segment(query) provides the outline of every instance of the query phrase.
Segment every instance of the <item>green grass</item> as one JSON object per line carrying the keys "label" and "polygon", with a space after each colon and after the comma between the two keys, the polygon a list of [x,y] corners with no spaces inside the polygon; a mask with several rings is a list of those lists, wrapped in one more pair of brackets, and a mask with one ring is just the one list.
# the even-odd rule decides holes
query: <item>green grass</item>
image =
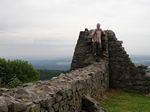
{"label": "green grass", "polygon": [[108,97],[106,98],[102,101],[101,102],[101,103],[103,106],[107,111],[108,112],[150,112],[150,97],[139,94],[133,93],[128,92],[120,91],[111,90],[106,96]]}

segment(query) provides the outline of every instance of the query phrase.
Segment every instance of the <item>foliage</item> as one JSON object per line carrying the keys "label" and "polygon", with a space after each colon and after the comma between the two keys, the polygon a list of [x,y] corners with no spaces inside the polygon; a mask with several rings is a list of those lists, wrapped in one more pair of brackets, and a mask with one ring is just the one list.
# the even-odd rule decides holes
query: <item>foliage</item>
{"label": "foliage", "polygon": [[52,77],[56,77],[57,76],[61,73],[66,73],[66,71],[56,70],[38,70],[40,74],[40,80],[48,80],[52,78]]}
{"label": "foliage", "polygon": [[26,61],[22,60],[7,60],[0,58],[0,77],[2,80],[2,82],[0,82],[4,85],[6,85],[10,86],[12,84],[16,85],[22,83],[31,82],[35,81],[39,79],[39,74],[37,70],[33,68],[33,66]]}
{"label": "foliage", "polygon": [[10,82],[8,83],[9,87],[12,87],[13,88],[17,86],[22,84],[22,83],[17,77],[13,77],[15,78],[12,78]]}
{"label": "foliage", "polygon": [[107,99],[105,99],[105,100],[101,102],[105,109],[109,112],[150,112],[150,97],[139,94],[127,92],[121,91],[113,91],[115,90],[111,91],[109,94],[108,92]]}
{"label": "foliage", "polygon": [[2,85],[2,78],[0,78],[0,88]]}

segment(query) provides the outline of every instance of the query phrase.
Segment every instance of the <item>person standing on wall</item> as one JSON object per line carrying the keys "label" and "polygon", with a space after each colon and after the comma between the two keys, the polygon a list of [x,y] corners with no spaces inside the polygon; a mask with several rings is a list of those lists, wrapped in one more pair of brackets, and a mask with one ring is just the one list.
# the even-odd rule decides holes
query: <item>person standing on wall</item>
{"label": "person standing on wall", "polygon": [[100,23],[97,23],[95,31],[94,29],[91,36],[93,37],[91,37],[92,39],[92,51],[94,56],[102,56],[102,35],[104,35],[104,33],[100,27],[101,27]]}

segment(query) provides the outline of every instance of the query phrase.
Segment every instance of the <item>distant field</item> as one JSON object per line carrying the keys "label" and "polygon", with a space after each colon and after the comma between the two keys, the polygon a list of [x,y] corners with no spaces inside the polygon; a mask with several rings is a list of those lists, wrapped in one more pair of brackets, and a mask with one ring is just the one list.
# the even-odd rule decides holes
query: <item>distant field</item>
{"label": "distant field", "polygon": [[40,80],[48,80],[52,78],[52,77],[56,77],[62,73],[66,73],[66,71],[58,70],[38,70],[40,74]]}
{"label": "distant field", "polygon": [[37,69],[39,69],[42,70],[40,69],[45,70],[69,70],[70,69],[71,59],[70,58],[66,59],[67,58],[61,58],[63,59],[49,60],[41,60],[43,59],[39,60],[29,60],[29,62]]}
{"label": "distant field", "polygon": [[150,66],[148,66],[148,70],[150,71]]}
{"label": "distant field", "polygon": [[150,66],[150,56],[148,55],[130,55],[130,56],[132,60],[135,64],[144,64],[148,66]]}
{"label": "distant field", "polygon": [[134,93],[127,92],[121,91],[116,91],[112,90],[108,93],[106,94],[107,98],[102,101],[101,103],[105,109],[109,112],[150,112],[150,97]]}

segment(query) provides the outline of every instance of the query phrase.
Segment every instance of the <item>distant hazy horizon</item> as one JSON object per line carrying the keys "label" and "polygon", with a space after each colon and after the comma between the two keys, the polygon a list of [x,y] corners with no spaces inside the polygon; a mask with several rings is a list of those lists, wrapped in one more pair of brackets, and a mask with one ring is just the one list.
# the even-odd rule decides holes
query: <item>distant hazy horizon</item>
{"label": "distant hazy horizon", "polygon": [[[69,56],[65,56],[61,57],[63,56],[53,57],[33,57],[27,56],[29,57],[21,56],[4,56],[6,57],[2,56],[0,57],[3,58],[4,58],[12,60],[19,59],[31,61],[46,60],[51,61],[58,60],[56,61],[61,60],[62,62],[63,58],[65,60],[72,60],[73,54]],[[140,59],[144,58],[145,59],[149,59],[150,61],[150,55],[143,55],[129,54],[129,57],[132,59]]]}
{"label": "distant hazy horizon", "polygon": [[63,57],[64,58],[72,57],[77,39],[80,31],[86,28],[92,29],[95,28],[96,23],[100,22],[102,26],[102,29],[110,29],[114,31],[118,39],[124,41],[123,45],[129,55],[150,55],[149,49],[150,49],[150,1],[148,0],[92,0],[0,0],[0,57],[6,58],[10,58],[29,59],[29,58],[36,59],[55,59]]}

